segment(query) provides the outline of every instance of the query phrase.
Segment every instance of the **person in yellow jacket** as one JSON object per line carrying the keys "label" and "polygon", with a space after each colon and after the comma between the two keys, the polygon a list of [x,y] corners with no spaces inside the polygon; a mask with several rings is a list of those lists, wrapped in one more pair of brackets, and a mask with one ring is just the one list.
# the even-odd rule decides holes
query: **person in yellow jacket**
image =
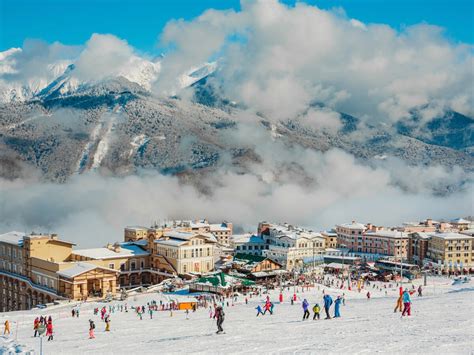
{"label": "person in yellow jacket", "polygon": [[396,306],[394,310],[394,313],[398,312],[397,311],[398,309],[401,313],[402,312],[403,306],[402,300],[403,296],[403,287],[399,287],[399,296],[397,300]]}
{"label": "person in yellow jacket", "polygon": [[3,332],[4,336],[6,334],[10,334],[10,324],[8,320],[7,319],[4,323],[4,334]]}
{"label": "person in yellow jacket", "polygon": [[313,320],[318,319],[320,319],[320,309],[321,311],[319,304],[315,304],[313,308],[314,315],[313,316]]}
{"label": "person in yellow jacket", "polygon": [[105,326],[105,331],[108,331],[106,332],[110,331],[110,319],[108,315],[107,315],[105,319],[106,327]]}

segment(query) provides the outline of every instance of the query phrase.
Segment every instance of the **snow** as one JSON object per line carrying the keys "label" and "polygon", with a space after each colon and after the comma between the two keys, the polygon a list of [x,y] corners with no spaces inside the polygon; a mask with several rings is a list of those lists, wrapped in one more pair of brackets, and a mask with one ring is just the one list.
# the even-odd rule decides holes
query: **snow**
{"label": "snow", "polygon": [[135,245],[125,244],[120,244],[120,250],[116,251],[108,249],[107,247],[75,250],[74,249],[73,254],[82,256],[94,259],[103,259],[116,258],[136,256],[142,256],[149,255],[149,252],[145,251],[140,247]]}
{"label": "snow", "polygon": [[474,238],[468,235],[457,233],[452,232],[448,233],[432,233],[429,235],[447,240],[469,239],[474,239]]}
{"label": "snow", "polygon": [[381,237],[399,239],[405,239],[409,238],[407,233],[391,230],[380,230],[378,231],[369,231],[364,233],[365,236],[370,237]]}
{"label": "snow", "polygon": [[23,238],[25,235],[25,233],[14,231],[13,231],[0,235],[0,242],[4,242],[6,243],[15,245],[20,246],[23,244]]}
{"label": "snow", "polygon": [[57,273],[58,275],[63,276],[69,278],[74,277],[88,271],[94,270],[98,266],[93,264],[82,262],[78,262],[73,264],[72,263],[72,267],[65,270],[59,271]]}
{"label": "snow", "polygon": [[[226,334],[216,335],[215,320],[209,318],[209,311],[202,309],[189,313],[187,321],[185,311],[174,311],[172,317],[168,311],[156,312],[151,320],[146,313],[141,322],[133,312],[116,312],[111,314],[111,331],[106,334],[104,323],[91,311],[95,307],[109,307],[107,303],[89,303],[36,310],[0,314],[1,324],[8,317],[12,325],[12,335],[9,339],[17,337],[17,341],[7,344],[11,348],[19,345],[39,351],[39,339],[32,336],[32,320],[39,315],[52,315],[54,323],[55,339],[51,342],[43,341],[44,354],[125,354],[134,353],[147,354],[162,353],[268,353],[296,353],[351,354],[372,353],[395,354],[417,353],[421,354],[438,353],[471,354],[474,350],[472,333],[474,314],[472,303],[474,288],[472,281],[462,286],[451,286],[452,279],[440,278],[428,278],[429,285],[425,287],[423,297],[412,296],[412,317],[401,318],[399,313],[393,313],[398,290],[392,286],[387,295],[370,287],[371,299],[366,300],[366,292],[330,289],[322,286],[302,292],[300,287],[297,294],[298,299],[293,307],[288,301],[293,292],[293,287],[284,290],[284,304],[278,303],[278,292],[271,292],[271,298],[275,305],[274,314],[256,318],[255,307],[265,301],[265,295],[249,297],[249,304],[245,305],[242,296],[234,306],[224,306],[225,318],[223,325]],[[322,305],[322,290],[334,296],[345,293],[346,305],[341,307],[341,319],[302,321],[301,301],[306,297],[312,306],[316,302]],[[151,300],[168,302],[173,297],[182,301],[191,300],[184,295],[168,295],[153,293],[131,297],[126,301],[111,304],[145,305]],[[96,323],[96,339],[88,340],[88,319],[94,319]],[[80,307],[80,318],[72,318],[70,314],[72,307]],[[0,338],[0,344],[6,345],[5,338]]]}

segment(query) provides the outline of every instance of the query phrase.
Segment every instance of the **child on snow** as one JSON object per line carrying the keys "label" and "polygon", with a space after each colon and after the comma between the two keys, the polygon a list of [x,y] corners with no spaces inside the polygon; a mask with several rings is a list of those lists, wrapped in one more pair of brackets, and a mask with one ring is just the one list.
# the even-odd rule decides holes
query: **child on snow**
{"label": "child on snow", "polygon": [[90,324],[89,331],[89,339],[93,339],[95,338],[94,333],[95,325],[94,323],[90,318],[89,323]]}
{"label": "child on snow", "polygon": [[261,313],[263,317],[264,313],[263,314],[262,309],[260,305],[259,304],[256,308],[257,312],[257,316],[256,314],[257,318]]}
{"label": "child on snow", "polygon": [[318,321],[320,318],[320,308],[319,304],[315,304],[314,308],[313,306],[314,317],[313,315],[313,319],[314,321],[317,317]]}

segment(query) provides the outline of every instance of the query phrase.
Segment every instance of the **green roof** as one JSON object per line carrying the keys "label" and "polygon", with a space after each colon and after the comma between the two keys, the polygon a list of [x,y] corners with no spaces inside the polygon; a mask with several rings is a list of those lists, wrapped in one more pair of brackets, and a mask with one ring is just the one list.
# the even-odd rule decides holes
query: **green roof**
{"label": "green roof", "polygon": [[265,257],[256,255],[254,255],[241,253],[237,253],[234,257],[234,260],[238,259],[239,260],[250,262],[260,262],[268,258]]}

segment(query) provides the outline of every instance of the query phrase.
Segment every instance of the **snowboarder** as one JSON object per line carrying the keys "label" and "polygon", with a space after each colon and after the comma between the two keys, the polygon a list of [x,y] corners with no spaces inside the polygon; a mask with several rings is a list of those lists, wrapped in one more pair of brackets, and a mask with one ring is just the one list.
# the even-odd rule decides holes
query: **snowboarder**
{"label": "snowboarder", "polygon": [[319,304],[315,304],[313,308],[314,316],[313,314],[313,319],[314,321],[317,317],[318,321],[320,318],[320,308]]}
{"label": "snowboarder", "polygon": [[53,326],[52,321],[48,320],[48,323],[46,329],[46,336],[48,336],[47,342],[48,341],[52,341],[53,339]]}
{"label": "snowboarder", "polygon": [[224,317],[225,315],[222,306],[219,305],[218,307],[217,305],[215,317],[217,320],[217,326],[218,330],[217,330],[216,334],[222,333],[224,331],[222,327],[222,325],[224,321]]}
{"label": "snowboarder", "polygon": [[94,332],[95,326],[94,322],[90,319],[89,320],[89,339],[94,339],[95,337]]}
{"label": "snowboarder", "polygon": [[308,309],[309,308],[309,304],[307,300],[305,299],[304,298],[302,305],[304,311],[303,320],[305,320],[309,318],[310,313]]}
{"label": "snowboarder", "polygon": [[335,318],[340,317],[340,305],[342,301],[341,302],[341,298],[339,295],[335,301],[335,311],[334,316]]}
{"label": "snowboarder", "polygon": [[4,333],[3,333],[4,335],[9,334],[10,334],[10,324],[8,320],[5,320],[4,325]]}
{"label": "snowboarder", "polygon": [[403,293],[403,303],[404,309],[403,307],[402,318],[406,313],[409,317],[411,314],[411,303],[410,294],[408,291],[408,289],[404,289],[406,290]]}
{"label": "snowboarder", "polygon": [[326,315],[326,318],[324,319],[331,319],[330,314],[329,316],[329,311],[331,306],[333,302],[333,301],[330,295],[329,294],[325,294],[323,298],[324,302],[324,307]]}

